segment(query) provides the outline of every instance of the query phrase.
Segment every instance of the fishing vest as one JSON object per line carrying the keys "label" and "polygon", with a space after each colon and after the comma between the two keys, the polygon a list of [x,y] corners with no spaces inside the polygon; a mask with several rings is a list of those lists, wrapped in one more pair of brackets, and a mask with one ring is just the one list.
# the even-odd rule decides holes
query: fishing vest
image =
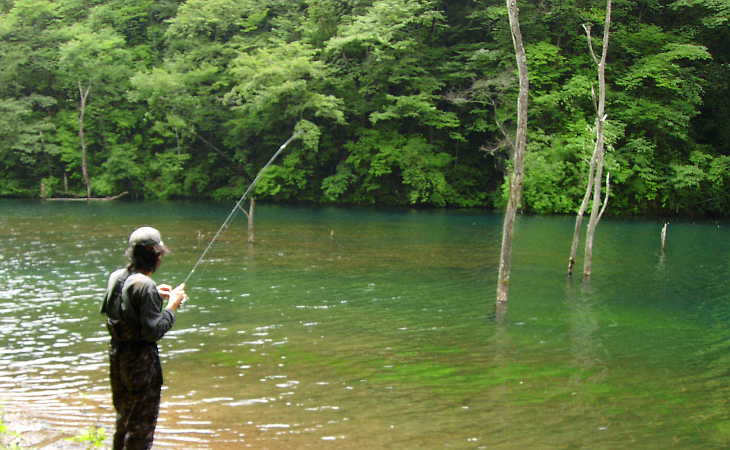
{"label": "fishing vest", "polygon": [[124,319],[124,312],[132,309],[128,296],[124,294],[124,286],[131,273],[128,271],[117,279],[109,299],[111,304],[112,308],[116,307],[120,317],[116,319],[111,317],[107,314],[107,321],[106,326],[112,338],[112,342],[120,342],[141,341],[141,333],[138,327]]}

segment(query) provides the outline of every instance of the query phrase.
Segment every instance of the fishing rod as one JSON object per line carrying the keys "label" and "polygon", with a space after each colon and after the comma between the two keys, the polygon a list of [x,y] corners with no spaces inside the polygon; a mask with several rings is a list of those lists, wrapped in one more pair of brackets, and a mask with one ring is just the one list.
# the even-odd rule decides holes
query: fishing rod
{"label": "fishing rod", "polygon": [[293,140],[299,136],[300,132],[295,132],[287,141],[283,143],[270,159],[259,171],[254,179],[236,203],[233,208],[224,221],[200,256],[182,283],[186,285],[188,281],[202,262],[214,243],[228,225],[234,216],[236,212],[241,206],[244,200],[253,189],[261,177],[263,173],[276,159]]}

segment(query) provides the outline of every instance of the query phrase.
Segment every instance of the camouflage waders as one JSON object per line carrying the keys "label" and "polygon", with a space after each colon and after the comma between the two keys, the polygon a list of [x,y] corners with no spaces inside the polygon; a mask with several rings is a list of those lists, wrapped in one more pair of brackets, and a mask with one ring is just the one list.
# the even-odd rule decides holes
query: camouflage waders
{"label": "camouflage waders", "polygon": [[128,341],[124,342],[112,340],[109,352],[110,360],[110,374],[113,402],[117,415],[113,446],[114,450],[126,450],[151,449],[159,411],[161,388],[163,380],[157,345],[153,343],[137,341]]}

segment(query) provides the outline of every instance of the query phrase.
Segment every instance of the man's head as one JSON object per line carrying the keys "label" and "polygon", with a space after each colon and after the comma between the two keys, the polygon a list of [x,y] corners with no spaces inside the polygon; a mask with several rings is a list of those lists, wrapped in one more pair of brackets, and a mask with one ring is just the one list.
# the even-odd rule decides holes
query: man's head
{"label": "man's head", "polygon": [[155,272],[159,267],[161,261],[161,257],[169,251],[162,241],[160,233],[157,229],[145,226],[136,229],[129,237],[129,247],[126,252],[127,255],[130,259],[129,269],[141,272]]}
{"label": "man's head", "polygon": [[137,245],[141,245],[145,246],[152,245],[164,245],[162,241],[160,232],[156,229],[148,226],[138,227],[130,236],[129,239],[129,246],[133,247]]}

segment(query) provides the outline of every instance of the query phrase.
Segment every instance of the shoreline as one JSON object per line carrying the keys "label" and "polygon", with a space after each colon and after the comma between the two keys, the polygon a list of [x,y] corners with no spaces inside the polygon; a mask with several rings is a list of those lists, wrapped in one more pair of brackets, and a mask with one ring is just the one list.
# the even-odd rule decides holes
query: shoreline
{"label": "shoreline", "polygon": [[[7,429],[5,433],[0,434],[0,445],[5,446],[17,445],[21,449],[52,450],[68,450],[87,449],[87,444],[67,440],[77,435],[67,430],[59,430],[51,423],[36,416],[14,410],[10,410],[4,405],[1,410],[2,421]],[[79,433],[84,431],[79,429]]]}

